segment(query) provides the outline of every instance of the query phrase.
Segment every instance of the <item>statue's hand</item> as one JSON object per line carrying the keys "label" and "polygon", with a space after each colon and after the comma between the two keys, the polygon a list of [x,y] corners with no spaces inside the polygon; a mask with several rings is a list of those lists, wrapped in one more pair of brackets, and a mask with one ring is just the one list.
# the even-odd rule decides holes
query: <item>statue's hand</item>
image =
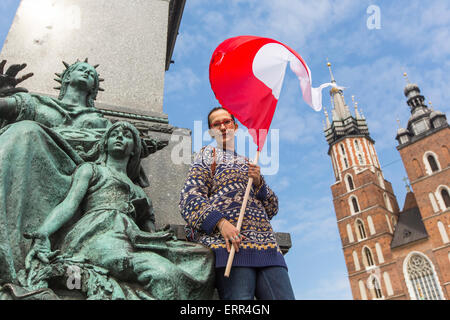
{"label": "statue's hand", "polygon": [[52,252],[49,237],[46,235],[38,233],[33,233],[29,234],[24,232],[24,237],[28,239],[33,239],[33,243],[31,248],[25,260],[25,267],[28,272],[31,268],[33,259],[36,258],[42,262],[46,264],[50,263],[51,260],[61,252],[58,250]]}
{"label": "statue's hand", "polygon": [[16,78],[17,74],[27,66],[25,63],[20,65],[16,64],[10,65],[5,74],[4,69],[6,63],[6,59],[0,62],[0,97],[8,96],[18,92],[28,92],[28,90],[20,87],[16,88],[17,85],[27,79],[34,75],[33,73],[29,73],[19,78]]}

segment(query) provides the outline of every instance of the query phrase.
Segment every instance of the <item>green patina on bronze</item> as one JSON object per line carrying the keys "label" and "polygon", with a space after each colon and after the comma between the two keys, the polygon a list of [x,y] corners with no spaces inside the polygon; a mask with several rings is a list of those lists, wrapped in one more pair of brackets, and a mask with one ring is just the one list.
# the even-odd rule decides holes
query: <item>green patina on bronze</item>
{"label": "green patina on bronze", "polygon": [[13,65],[3,74],[4,62],[0,63],[0,118],[4,119],[0,133],[0,252],[0,298],[31,299],[60,298],[75,285],[82,298],[96,299],[211,299],[213,287],[213,257],[210,251],[200,245],[177,241],[168,229],[155,231],[152,203],[142,188],[149,185],[139,161],[151,152],[141,140],[137,129],[123,121],[113,125],[95,108],[94,103],[101,81],[95,68],[86,61],[71,65],[65,63],[66,69],[57,79],[61,86],[58,99],[28,93],[17,85],[28,77],[15,78],[26,65]]}

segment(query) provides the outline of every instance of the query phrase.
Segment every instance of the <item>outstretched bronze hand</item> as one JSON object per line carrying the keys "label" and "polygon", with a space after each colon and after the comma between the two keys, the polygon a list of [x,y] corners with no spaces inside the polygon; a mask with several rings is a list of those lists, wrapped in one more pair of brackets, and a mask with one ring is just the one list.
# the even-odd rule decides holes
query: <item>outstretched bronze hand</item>
{"label": "outstretched bronze hand", "polygon": [[18,92],[28,92],[28,90],[24,88],[20,87],[15,88],[20,83],[34,75],[33,73],[29,73],[16,79],[17,74],[27,66],[26,64],[14,64],[10,66],[4,74],[4,68],[7,61],[3,59],[0,63],[0,97],[8,96]]}

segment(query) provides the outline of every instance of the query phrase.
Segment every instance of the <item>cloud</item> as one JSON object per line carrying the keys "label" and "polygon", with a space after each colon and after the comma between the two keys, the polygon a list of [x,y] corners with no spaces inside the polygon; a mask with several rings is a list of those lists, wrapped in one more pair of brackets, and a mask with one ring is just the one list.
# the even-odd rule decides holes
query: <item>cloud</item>
{"label": "cloud", "polygon": [[187,67],[183,67],[177,70],[177,72],[167,73],[165,79],[165,93],[168,94],[174,95],[182,93],[190,92],[191,94],[198,90],[198,86],[201,82],[200,78],[191,68]]}

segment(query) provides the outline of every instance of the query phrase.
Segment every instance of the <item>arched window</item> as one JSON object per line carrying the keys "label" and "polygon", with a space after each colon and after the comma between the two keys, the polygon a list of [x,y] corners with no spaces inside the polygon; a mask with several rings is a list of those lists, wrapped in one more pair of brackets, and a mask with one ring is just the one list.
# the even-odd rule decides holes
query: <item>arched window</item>
{"label": "arched window", "polygon": [[443,200],[444,204],[446,208],[450,208],[450,197],[449,193],[447,189],[443,188],[441,191],[441,196]]}
{"label": "arched window", "polygon": [[346,229],[347,227],[347,232],[348,238],[350,243],[354,242],[354,239],[352,229],[350,224],[347,224]]}
{"label": "arched window", "polygon": [[359,151],[359,144],[357,140],[354,140],[354,143],[356,151]]}
{"label": "arched window", "polygon": [[354,185],[352,177],[349,174],[347,177],[348,186],[349,190],[354,190]]}
{"label": "arched window", "polygon": [[355,271],[359,271],[360,270],[360,266],[358,256],[356,252],[357,251],[353,251],[353,254],[352,252],[355,267]]}
{"label": "arched window", "polygon": [[364,164],[363,158],[362,158],[361,154],[358,154],[358,159],[360,164]]}
{"label": "arched window", "polygon": [[383,195],[383,196],[386,208],[387,209],[391,212],[393,211],[391,203],[389,199],[389,198],[385,192]]}
{"label": "arched window", "polygon": [[348,161],[346,156],[345,149],[343,144],[340,144],[341,154],[342,154],[344,163],[345,169],[349,167]]}
{"label": "arched window", "polygon": [[396,218],[393,216],[391,218],[393,230],[395,231],[397,222]]}
{"label": "arched window", "polygon": [[374,224],[371,216],[368,216],[367,219],[368,224],[369,228],[370,234],[373,235],[376,233],[375,226]]}
{"label": "arched window", "polygon": [[353,208],[353,212],[356,213],[360,211],[356,197],[352,197],[351,200]]}
{"label": "arched window", "polygon": [[343,144],[340,144],[340,147],[343,155],[345,156],[346,155],[345,150]]}
{"label": "arched window", "polygon": [[363,251],[365,259],[366,265],[366,267],[374,266],[375,265],[371,250],[367,247],[364,247]]}
{"label": "arched window", "polygon": [[445,185],[440,185],[434,194],[436,198],[441,211],[445,211],[449,209],[450,207],[450,189]]}
{"label": "arched window", "polygon": [[444,225],[441,221],[438,221],[437,225],[443,242],[445,244],[449,242],[448,233],[447,235],[446,229]]}
{"label": "arched window", "polygon": [[429,150],[424,153],[422,158],[425,168],[425,170],[426,174],[430,175],[442,169],[441,168],[439,161],[438,155],[432,151]]}
{"label": "arched window", "polygon": [[434,172],[439,171],[439,168],[435,158],[434,157],[434,156],[430,154],[430,155],[427,156],[427,158],[431,171]]}
{"label": "arched window", "polygon": [[393,291],[391,282],[389,274],[386,272],[384,272],[383,275],[384,280],[386,288],[387,294],[388,296],[392,296],[394,293]]}
{"label": "arched window", "polygon": [[379,243],[378,242],[375,244],[376,252],[377,252],[378,260],[380,264],[384,263],[384,257],[382,251],[382,249]]}
{"label": "arched window", "polygon": [[359,282],[359,286],[361,298],[363,300],[367,300],[367,296],[364,282],[361,279]]}
{"label": "arched window", "polygon": [[390,233],[393,233],[393,231],[389,218],[387,214],[385,214],[385,216],[387,223]]}
{"label": "arched window", "polygon": [[356,219],[356,228],[357,232],[358,240],[362,240],[367,238],[365,229],[364,224],[359,218],[357,221]]}
{"label": "arched window", "polygon": [[404,265],[404,272],[410,294],[413,299],[422,300],[442,300],[443,298],[442,292],[438,280],[431,262],[423,255],[418,253],[411,253],[405,260],[406,265]]}
{"label": "arched window", "polygon": [[381,174],[379,173],[381,172],[377,172],[377,176],[379,181],[379,183],[382,189],[386,189],[385,188],[384,180]]}
{"label": "arched window", "polygon": [[441,149],[442,151],[443,156],[444,154],[444,159],[448,159],[447,165],[450,165],[450,153],[448,147],[446,145],[442,145]]}
{"label": "arched window", "polygon": [[435,197],[433,193],[429,193],[429,196],[430,202],[432,206],[433,210],[435,213],[439,212],[439,208],[436,201]]}
{"label": "arched window", "polygon": [[371,285],[371,289],[373,297],[373,299],[379,299],[383,298],[383,297],[380,284],[378,280],[374,275],[370,281]]}

